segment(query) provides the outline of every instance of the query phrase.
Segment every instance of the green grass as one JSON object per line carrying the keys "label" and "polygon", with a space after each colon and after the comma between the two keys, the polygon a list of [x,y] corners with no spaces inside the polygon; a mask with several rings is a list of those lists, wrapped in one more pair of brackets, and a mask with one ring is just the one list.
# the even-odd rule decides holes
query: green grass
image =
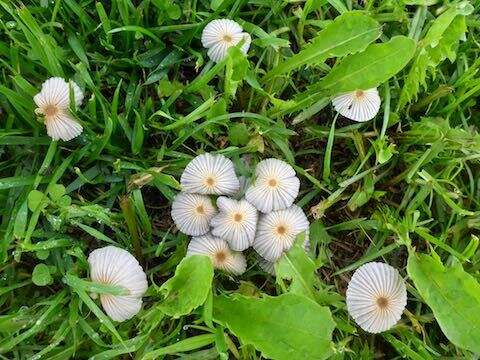
{"label": "green grass", "polygon": [[[297,293],[314,319],[322,319],[311,299],[332,315],[336,324],[328,354],[334,359],[406,358],[411,359],[474,358],[472,343],[480,344],[480,305],[478,236],[480,228],[480,111],[478,101],[480,90],[480,1],[458,4],[439,1],[388,1],[308,0],[304,1],[258,0],[60,0],[16,1],[0,0],[0,343],[0,359],[111,359],[116,358],[261,359],[271,345],[251,338],[256,315],[261,319],[267,306],[253,303],[262,294],[272,295],[261,304],[274,304]],[[186,164],[200,152],[219,152],[231,158],[244,176],[253,171],[241,161],[246,157],[253,164],[266,157],[278,157],[293,164],[302,182],[298,203],[309,214],[311,242],[310,260],[292,252],[292,262],[303,269],[300,273],[277,280],[260,269],[254,252],[247,252],[249,270],[239,278],[216,272],[203,305],[173,316],[165,308],[165,292],[159,288],[172,276],[185,253],[188,237],[176,231],[170,217],[170,202],[179,189],[179,177]],[[364,333],[347,314],[344,297],[350,274],[359,266],[374,259],[394,265],[406,279],[409,303],[400,323],[392,330],[376,336]],[[86,258],[91,250],[113,243],[136,254],[147,274],[150,286],[141,312],[133,319],[119,324],[110,321],[89,293],[117,291],[89,283]],[[85,130],[81,136],[70,142],[52,142],[34,113],[33,97],[51,75],[72,78],[86,91],[85,103],[75,111]],[[209,62],[199,40],[202,29],[210,20],[223,17],[235,19],[252,35],[253,42],[246,60],[234,48],[227,59],[217,65]],[[374,120],[358,124],[336,115],[330,103],[331,95],[357,85],[378,86],[383,108]],[[371,19],[353,28],[376,36],[352,40],[340,50],[332,36],[345,36],[346,29],[337,17],[356,8]],[[251,311],[254,320],[233,330],[218,306],[229,301],[227,294]],[[430,253],[448,267],[445,276],[420,272],[416,253]],[[400,50],[392,59],[373,63],[382,50],[370,42],[384,43],[389,52]],[[302,49],[307,49],[314,55],[291,57]],[[405,48],[389,39],[402,35]],[[315,345],[316,337],[305,339],[305,344]],[[359,67],[363,76],[349,77]],[[296,320],[287,310],[284,321]],[[319,31],[331,31],[319,40]],[[303,291],[293,284],[303,281]],[[458,339],[459,333],[471,339]]]}

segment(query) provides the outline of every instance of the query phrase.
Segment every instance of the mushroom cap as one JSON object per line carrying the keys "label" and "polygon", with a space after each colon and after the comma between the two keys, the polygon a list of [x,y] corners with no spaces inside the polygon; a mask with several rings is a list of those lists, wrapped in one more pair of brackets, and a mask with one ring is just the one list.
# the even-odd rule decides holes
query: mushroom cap
{"label": "mushroom cap", "polygon": [[214,154],[206,153],[197,156],[187,165],[180,179],[181,186],[183,191],[189,193],[223,195],[231,195],[236,193],[239,188],[239,181],[235,173],[233,162],[221,154]]}
{"label": "mushroom cap", "polygon": [[387,330],[391,328],[399,321],[407,303],[407,296],[405,282],[397,270],[388,264],[377,262],[370,262],[359,267],[354,273],[348,285],[346,293],[346,299],[348,312],[359,326],[366,331],[372,333],[379,333]]}
{"label": "mushroom cap", "polygon": [[367,90],[357,90],[350,92],[341,94],[333,98],[332,102],[335,110],[345,117],[358,122],[364,122],[373,119],[379,111],[381,103],[380,97],[376,88],[372,88]]}
{"label": "mushroom cap", "polygon": [[76,106],[80,106],[83,100],[83,93],[79,86],[73,81],[66,82],[63,78],[57,77],[53,77],[48,79],[42,84],[41,91],[33,97],[35,103],[39,108],[46,105],[55,105],[63,109],[68,109],[70,104],[70,87],[72,88]]}
{"label": "mushroom cap", "polygon": [[227,54],[229,47],[237,45],[240,41],[244,41],[241,47],[241,51],[246,55],[251,43],[251,38],[249,34],[244,32],[241,26],[235,21],[228,19],[216,19],[207,24],[202,32],[201,41],[203,46],[208,49],[208,55],[212,61],[217,62],[221,61]]}
{"label": "mushroom cap", "polygon": [[125,295],[119,295],[101,294],[100,299],[103,308],[109,317],[116,321],[123,321],[131,318],[140,311],[142,303],[142,298],[148,287],[146,276],[142,268],[134,256],[127,251],[114,246],[107,246],[93,251],[89,254],[88,261],[90,268],[90,274],[91,280],[100,283],[117,286],[125,289]]}
{"label": "mushroom cap", "polygon": [[300,182],[296,175],[295,170],[287,163],[278,159],[270,158],[259,162],[255,170],[256,177],[254,183],[247,189],[245,197],[252,204],[260,211],[264,213],[268,213],[272,211],[285,209],[291,206],[298,195],[300,186]]}
{"label": "mushroom cap", "polygon": [[79,106],[83,100],[83,93],[77,84],[71,80],[68,84],[64,79],[57,77],[52,77],[44,82],[40,92],[33,97],[34,101],[37,106],[35,113],[44,115],[47,134],[54,140],[60,140],[68,141],[80,135],[84,128],[74,119],[69,110],[70,100],[70,87],[72,88],[76,106]]}
{"label": "mushroom cap", "polygon": [[[265,259],[259,255],[257,255],[258,257],[258,261],[260,268],[271,275],[276,276],[275,265],[277,262],[281,260],[282,256],[284,256],[284,254],[283,254],[275,261],[270,261]],[[305,237],[303,245],[303,247],[306,252],[310,251],[310,249],[309,230],[305,230]]]}
{"label": "mushroom cap", "polygon": [[197,236],[205,234],[210,230],[210,222],[217,212],[213,205],[211,200],[208,196],[197,194],[183,193],[179,193],[174,199],[171,210],[171,216],[179,230],[188,235],[193,236]]}
{"label": "mushroom cap", "polygon": [[241,252],[237,252],[230,249],[226,241],[210,234],[207,234],[199,237],[192,237],[187,249],[187,256],[196,255],[204,255],[209,256],[213,263],[214,268],[238,275],[242,274],[246,269],[246,260],[244,256]]}
{"label": "mushroom cap", "polygon": [[237,251],[241,251],[246,249],[252,245],[255,236],[258,217],[258,213],[254,206],[249,203],[245,200],[234,200],[222,196],[217,199],[217,206],[220,212],[211,220],[212,234],[227,241],[231,249]]}
{"label": "mushroom cap", "polygon": [[305,232],[305,241],[308,242],[308,237],[309,223],[305,214],[301,208],[293,204],[291,207],[283,210],[274,211],[268,214],[260,216],[257,227],[257,231],[253,246],[257,253],[265,259],[272,262],[276,261],[282,254],[293,246],[296,238],[300,233]]}

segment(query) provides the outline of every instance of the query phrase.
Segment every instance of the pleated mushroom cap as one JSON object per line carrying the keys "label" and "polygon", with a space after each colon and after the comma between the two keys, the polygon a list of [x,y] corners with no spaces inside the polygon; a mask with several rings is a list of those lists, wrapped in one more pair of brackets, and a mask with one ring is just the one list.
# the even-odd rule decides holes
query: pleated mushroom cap
{"label": "pleated mushroom cap", "polygon": [[184,192],[200,194],[229,195],[233,195],[239,190],[239,181],[235,173],[233,162],[224,156],[219,154],[215,154],[205,153],[194,158],[186,167],[181,177],[180,183]]}
{"label": "pleated mushroom cap", "polygon": [[68,84],[64,79],[57,77],[52,77],[44,82],[40,92],[34,96],[34,101],[37,106],[34,113],[44,116],[44,122],[47,130],[47,134],[54,140],[60,140],[68,141],[80,135],[84,128],[74,119],[69,110],[70,100],[70,85],[72,89],[76,106],[80,106],[83,100],[83,93],[76,83],[71,80]]}
{"label": "pleated mushroom cap", "polygon": [[142,304],[142,298],[148,287],[146,276],[142,268],[134,256],[127,251],[114,246],[108,246],[91,251],[88,260],[90,267],[90,275],[92,281],[120,287],[125,289],[125,295],[120,295],[100,294],[100,299],[103,308],[109,317],[116,321],[123,321],[131,318],[140,311]]}
{"label": "pleated mushroom cap", "polygon": [[237,252],[230,249],[226,241],[210,234],[198,237],[193,237],[190,242],[187,249],[187,256],[196,255],[205,255],[210,257],[215,268],[234,274],[239,275],[246,271],[246,260],[244,256],[241,252]]}
{"label": "pleated mushroom cap", "polygon": [[305,214],[301,208],[295,205],[286,209],[272,212],[268,214],[260,216],[257,227],[257,232],[254,240],[253,247],[258,254],[268,261],[274,262],[286,251],[290,249],[294,243],[297,235],[305,231],[306,240],[304,241],[308,242],[308,235],[309,223]]}
{"label": "pleated mushroom cap", "polygon": [[377,114],[380,108],[381,102],[378,92],[376,88],[365,90],[358,90],[338,95],[332,101],[335,110],[345,117],[358,122],[364,122],[373,119]]}
{"label": "pleated mushroom cap", "polygon": [[179,230],[188,235],[193,236],[205,235],[210,229],[210,222],[217,212],[213,205],[211,200],[208,196],[197,194],[179,193],[175,198],[172,204],[171,215],[172,218]]}
{"label": "pleated mushroom cap", "polygon": [[363,265],[356,270],[349,283],[346,294],[346,299],[348,312],[359,326],[366,331],[372,333],[379,333],[390,329],[399,321],[407,303],[407,296],[405,282],[397,270],[388,264],[376,262],[372,262]]}
{"label": "pleated mushroom cap", "polygon": [[211,220],[212,234],[227,241],[232,250],[241,251],[246,249],[252,245],[255,236],[258,217],[257,209],[245,200],[234,200],[222,196],[217,199],[217,206],[220,212]]}
{"label": "pleated mushroom cap", "polygon": [[253,184],[246,191],[246,200],[256,207],[260,211],[264,213],[268,213],[272,211],[285,209],[292,205],[298,195],[300,186],[300,182],[296,175],[295,171],[290,165],[283,161],[278,159],[271,158],[262,161],[257,165],[255,173],[256,177]]}
{"label": "pleated mushroom cap", "polygon": [[216,19],[207,24],[202,33],[201,40],[203,46],[208,49],[208,55],[212,61],[217,62],[221,61],[227,54],[229,48],[238,44],[243,40],[245,40],[241,47],[241,51],[246,55],[251,43],[251,38],[249,34],[244,32],[241,26],[233,20],[227,19]]}

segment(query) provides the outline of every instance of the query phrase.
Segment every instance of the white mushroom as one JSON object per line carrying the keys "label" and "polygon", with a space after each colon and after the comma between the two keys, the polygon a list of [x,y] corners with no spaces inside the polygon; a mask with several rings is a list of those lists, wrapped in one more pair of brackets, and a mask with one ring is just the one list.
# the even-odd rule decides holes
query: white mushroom
{"label": "white mushroom", "polygon": [[407,298],[406,287],[404,281],[397,270],[388,264],[376,262],[372,262],[363,265],[356,270],[349,283],[346,294],[346,299],[348,311],[358,325],[367,332],[374,333],[379,333],[387,330],[393,327],[399,320],[406,306]]}
{"label": "white mushroom", "polygon": [[238,251],[244,250],[251,246],[255,237],[258,214],[254,206],[244,200],[237,201],[223,196],[217,199],[217,206],[220,212],[211,220],[212,234],[227,241],[231,249]]}
{"label": "white mushroom", "polygon": [[184,192],[191,193],[205,194],[226,195],[231,195],[236,193],[239,188],[239,181],[236,175],[233,163],[223,155],[206,153],[194,158],[186,167],[181,177],[180,183]]}
{"label": "white mushroom", "polygon": [[100,299],[103,308],[109,317],[116,321],[123,321],[131,318],[140,311],[142,304],[142,298],[148,287],[146,276],[142,268],[134,256],[127,251],[114,246],[102,247],[91,252],[88,258],[91,280],[103,284],[117,286],[125,290],[125,295],[119,295],[101,294]]}
{"label": "white mushroom", "polygon": [[300,233],[305,232],[306,242],[308,241],[308,235],[309,223],[304,211],[299,207],[294,205],[286,209],[272,212],[268,214],[261,216],[258,222],[256,236],[254,240],[253,247],[258,254],[268,261],[274,262],[286,251],[292,247],[296,238]]}
{"label": "white mushroom", "polygon": [[381,100],[376,88],[365,90],[357,90],[350,92],[341,94],[335,97],[332,101],[335,110],[345,117],[358,122],[364,122],[373,119],[377,114],[380,108]]}
{"label": "white mushroom", "polygon": [[229,247],[226,241],[217,237],[208,234],[206,235],[192,238],[188,246],[187,252],[187,256],[194,255],[205,255],[210,257],[215,268],[238,275],[242,274],[246,269],[246,260],[241,252],[232,251]]}
{"label": "white mushroom", "polygon": [[83,100],[83,93],[76,83],[71,80],[68,84],[64,79],[57,77],[53,77],[43,83],[40,93],[34,96],[34,101],[37,106],[34,113],[44,116],[44,122],[47,130],[47,134],[54,140],[60,140],[68,141],[80,135],[84,128],[74,119],[69,110],[70,102],[70,87],[72,88],[76,106],[79,106]]}
{"label": "white mushroom", "polygon": [[188,235],[195,236],[206,234],[210,229],[210,222],[217,212],[213,205],[211,200],[208,196],[197,194],[179,193],[175,198],[172,204],[171,215],[172,218],[179,230]]}
{"label": "white mushroom", "polygon": [[288,164],[282,160],[270,158],[262,161],[256,166],[256,177],[253,184],[247,190],[246,195],[246,199],[260,211],[267,214],[273,210],[282,210],[292,205],[299,192],[300,182],[296,175],[295,170]]}
{"label": "white mushroom", "polygon": [[212,61],[217,62],[221,61],[227,54],[229,48],[238,44],[243,39],[243,43],[240,50],[245,54],[247,54],[251,42],[251,38],[249,34],[245,33],[240,25],[234,21],[229,19],[216,19],[207,24],[202,33],[201,40],[203,46],[208,49],[208,55]]}

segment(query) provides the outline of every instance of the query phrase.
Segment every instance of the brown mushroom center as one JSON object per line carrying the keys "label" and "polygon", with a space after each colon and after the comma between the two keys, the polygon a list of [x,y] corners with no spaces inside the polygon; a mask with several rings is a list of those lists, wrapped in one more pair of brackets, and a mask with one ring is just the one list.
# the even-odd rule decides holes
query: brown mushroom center
{"label": "brown mushroom center", "polygon": [[58,107],[54,105],[47,105],[44,109],[44,115],[47,117],[53,117],[57,115],[58,113]]}
{"label": "brown mushroom center", "polygon": [[357,90],[355,93],[356,98],[361,99],[365,96],[365,94],[363,90]]}
{"label": "brown mushroom center", "polygon": [[269,179],[267,183],[268,183],[268,186],[272,187],[276,187],[278,184],[277,180],[272,178],[273,179]]}
{"label": "brown mushroom center", "polygon": [[276,229],[277,233],[278,234],[282,236],[286,234],[287,232],[287,227],[283,225],[278,225]]}
{"label": "brown mushroom center", "polygon": [[198,205],[195,210],[197,213],[198,214],[202,215],[205,214],[205,209],[203,205]]}
{"label": "brown mushroom center", "polygon": [[235,213],[233,217],[233,220],[236,222],[241,222],[243,219],[243,215],[240,213]]}
{"label": "brown mushroom center", "polygon": [[212,176],[208,176],[205,180],[205,184],[210,187],[213,187],[215,184],[216,183],[214,178]]}
{"label": "brown mushroom center", "polygon": [[376,301],[377,304],[380,309],[384,309],[388,306],[389,302],[387,298],[382,296],[380,297],[378,297]]}
{"label": "brown mushroom center", "polygon": [[215,261],[217,264],[221,264],[225,261],[227,257],[227,253],[223,250],[216,253],[215,254]]}
{"label": "brown mushroom center", "polygon": [[226,42],[230,42],[234,39],[231,38],[233,37],[227,34],[226,33],[223,37],[223,40]]}

